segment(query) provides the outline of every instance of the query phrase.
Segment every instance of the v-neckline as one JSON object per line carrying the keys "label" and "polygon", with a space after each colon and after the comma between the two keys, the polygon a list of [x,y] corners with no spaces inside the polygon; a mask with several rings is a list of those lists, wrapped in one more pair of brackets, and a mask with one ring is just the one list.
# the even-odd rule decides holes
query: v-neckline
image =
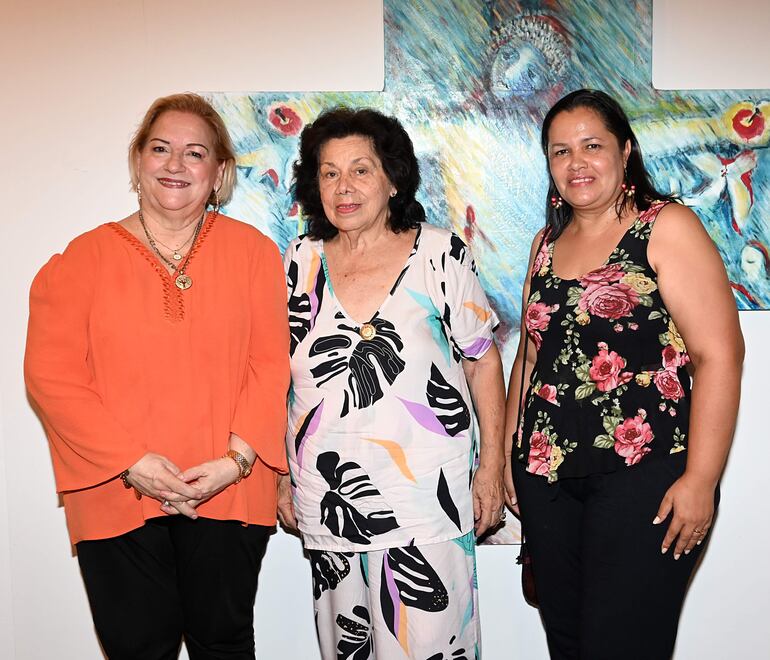
{"label": "v-neckline", "polygon": [[555,244],[557,239],[548,243],[549,259],[549,268],[551,275],[561,281],[568,282],[578,282],[586,277],[599,271],[610,265],[610,261],[629,233],[639,218],[638,214],[629,224],[624,231],[609,254],[600,266],[589,270],[577,277],[571,278],[564,278],[559,276],[554,269],[554,254]]}
{"label": "v-neckline", "polygon": [[[151,250],[129,230],[124,226],[118,222],[110,222],[106,225],[112,229],[121,237],[134,247],[146,260],[157,274],[172,283],[179,274],[175,271],[171,272]],[[187,262],[189,264],[200,249],[204,241],[219,215],[209,211],[200,230],[198,237],[191,247]]]}
{"label": "v-neckline", "polygon": [[323,240],[319,241],[319,248],[321,264],[323,269],[327,288],[336,302],[337,307],[340,313],[349,321],[357,327],[370,323],[375,319],[379,317],[398,288],[406,273],[411,265],[412,261],[418,250],[422,228],[422,224],[419,224],[417,228],[415,238],[409,254],[395,281],[384,298],[375,311],[367,321],[359,321],[353,318],[345,309],[340,299],[335,293],[328,266]]}

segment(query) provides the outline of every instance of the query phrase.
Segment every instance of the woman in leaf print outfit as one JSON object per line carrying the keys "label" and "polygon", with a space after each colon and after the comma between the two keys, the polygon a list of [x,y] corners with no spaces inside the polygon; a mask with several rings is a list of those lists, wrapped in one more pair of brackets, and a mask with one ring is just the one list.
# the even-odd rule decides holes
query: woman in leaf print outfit
{"label": "woman in leaf print outfit", "polygon": [[424,209],[415,199],[420,177],[411,141],[398,121],[371,110],[338,109],[325,113],[303,131],[295,170],[297,197],[308,220],[308,234],[292,242],[285,255],[289,301],[292,383],[287,444],[291,474],[279,485],[279,514],[286,527],[298,526],[311,560],[317,629],[323,658],[341,660],[432,658],[474,659],[480,656],[475,570],[474,537],[495,524],[502,516],[504,389],[500,359],[491,334],[498,321],[482,290],[468,249],[455,234],[424,223]]}
{"label": "woman in leaf print outfit", "polygon": [[[579,89],[558,102],[543,120],[542,143],[551,179],[546,227],[535,239],[523,295],[524,331],[511,374],[507,413],[508,465],[506,476],[509,504],[519,508],[530,549],[536,586],[552,658],[657,660],[671,657],[685,589],[711,524],[718,496],[718,481],[729,450],[737,412],[743,345],[735,305],[720,256],[694,213],[654,190],[645,170],[638,143],[620,106],[603,92]],[[521,401],[522,375],[529,387]]]}

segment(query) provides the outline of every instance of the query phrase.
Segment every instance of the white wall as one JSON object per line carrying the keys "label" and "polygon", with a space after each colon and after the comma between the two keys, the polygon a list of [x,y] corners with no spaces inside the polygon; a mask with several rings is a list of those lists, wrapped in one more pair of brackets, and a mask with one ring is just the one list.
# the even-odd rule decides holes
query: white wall
{"label": "white wall", "polygon": [[[0,331],[0,571],[0,657],[21,660],[100,658],[76,561],[70,554],[62,509],[58,507],[47,448],[41,428],[27,405],[21,375],[28,286],[35,272],[51,253],[61,250],[71,237],[104,221],[125,216],[136,206],[127,189],[125,154],[128,137],[150,100],[171,90],[216,88],[194,77],[211,73],[195,66],[195,54],[208,43],[223,44],[210,22],[199,21],[199,33],[189,15],[212,3],[165,1],[183,11],[191,39],[165,38],[169,14],[159,14],[158,4],[136,0],[72,0],[68,2],[4,0],[0,40],[0,84],[3,90],[0,129],[0,195],[6,202],[0,226],[0,293],[4,311]],[[764,616],[770,604],[770,567],[764,559],[770,540],[770,503],[758,492],[770,459],[763,409],[767,407],[766,373],[770,370],[770,352],[763,339],[770,334],[770,313],[746,313],[741,315],[748,348],[744,401],[736,444],[725,479],[723,506],[706,559],[694,581],[683,617],[676,660],[769,657]],[[262,660],[318,658],[313,635],[309,572],[296,539],[279,532],[271,541],[262,574],[256,614],[258,657]],[[546,659],[547,655],[537,613],[520,599],[513,547],[483,547],[478,551],[485,658]],[[382,35],[361,38],[376,53],[371,60],[332,54],[322,62],[319,53],[329,54],[330,43],[346,43],[348,36],[330,37],[354,24],[368,24],[373,10],[381,24],[380,3],[353,0],[301,1],[289,20],[310,17],[314,27],[300,44],[293,29],[282,38],[302,55],[302,70],[318,65],[311,82],[336,71],[340,76],[360,75],[360,83],[327,81],[327,86],[377,86],[377,49]],[[238,8],[241,22],[250,17],[254,40],[285,28],[283,2],[219,2],[219,8]],[[230,88],[263,89],[259,59],[225,57],[220,48],[215,59],[232,73]],[[163,47],[146,48],[146,35],[152,33]],[[301,81],[284,78],[286,87],[305,88]]]}

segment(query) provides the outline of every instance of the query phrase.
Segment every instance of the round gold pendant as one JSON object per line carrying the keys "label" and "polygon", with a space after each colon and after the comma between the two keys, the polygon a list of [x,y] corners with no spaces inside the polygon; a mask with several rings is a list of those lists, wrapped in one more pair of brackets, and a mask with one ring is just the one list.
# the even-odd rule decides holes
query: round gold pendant
{"label": "round gold pendant", "polygon": [[175,251],[172,256],[175,261],[178,261],[182,259],[182,255]]}
{"label": "round gold pendant", "polygon": [[190,276],[186,274],[179,274],[175,280],[175,284],[180,290],[184,290],[189,289],[192,285],[192,280]]}
{"label": "round gold pendant", "polygon": [[359,331],[360,337],[366,341],[373,339],[377,333],[375,326],[370,323],[365,323],[360,327]]}

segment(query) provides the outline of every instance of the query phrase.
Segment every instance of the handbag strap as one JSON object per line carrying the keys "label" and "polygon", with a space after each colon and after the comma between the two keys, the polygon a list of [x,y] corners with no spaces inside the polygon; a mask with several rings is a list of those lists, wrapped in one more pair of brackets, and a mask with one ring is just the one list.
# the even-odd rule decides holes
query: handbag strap
{"label": "handbag strap", "polygon": [[[517,421],[515,429],[516,436],[518,436],[523,412],[522,398],[524,391],[524,385],[526,366],[527,362],[529,334],[523,317],[526,313],[525,307],[522,311],[522,320],[521,327],[524,333],[524,349],[521,372],[519,397],[518,400],[518,406]],[[544,244],[548,234],[548,226],[544,230],[535,255],[539,254]]]}

